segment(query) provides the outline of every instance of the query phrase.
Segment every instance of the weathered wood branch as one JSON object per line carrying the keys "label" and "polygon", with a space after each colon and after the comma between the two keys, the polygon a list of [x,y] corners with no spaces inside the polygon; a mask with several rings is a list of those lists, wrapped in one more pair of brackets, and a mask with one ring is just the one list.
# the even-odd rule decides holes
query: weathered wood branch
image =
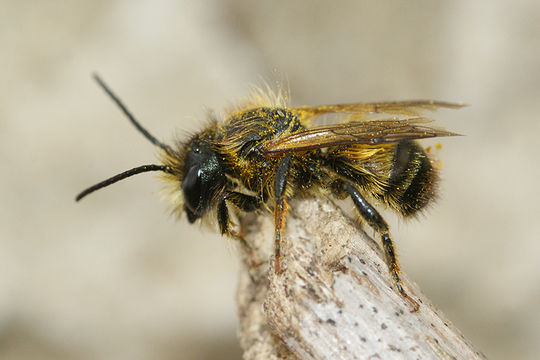
{"label": "weathered wood branch", "polygon": [[240,321],[239,336],[245,360],[266,359],[385,359],[400,358],[423,359],[481,359],[485,358],[444,316],[421,292],[418,287],[403,273],[403,281],[410,295],[421,304],[419,312],[411,313],[411,305],[396,293],[390,278],[379,246],[330,201],[311,199],[294,202],[287,220],[287,230],[282,249],[284,273],[276,276],[270,263],[273,247],[273,217],[254,217],[244,220],[244,230],[252,251],[240,250],[243,258],[237,294]]}

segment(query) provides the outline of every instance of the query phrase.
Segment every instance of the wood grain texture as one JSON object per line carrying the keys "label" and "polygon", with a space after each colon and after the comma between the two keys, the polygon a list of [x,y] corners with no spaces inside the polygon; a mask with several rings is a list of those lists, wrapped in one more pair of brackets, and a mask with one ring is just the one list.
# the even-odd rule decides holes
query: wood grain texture
{"label": "wood grain texture", "polygon": [[271,217],[250,217],[243,220],[243,229],[252,250],[241,249],[242,261],[237,297],[240,321],[239,336],[245,360],[266,359],[480,359],[485,358],[445,317],[421,292],[418,287],[403,273],[403,281],[410,295],[421,304],[420,311],[411,314],[411,305],[399,296],[393,286],[379,246],[338,208],[327,200],[309,199],[293,202],[287,221],[287,230],[282,249],[284,271],[279,276],[275,274],[270,263],[273,246],[273,225]]}

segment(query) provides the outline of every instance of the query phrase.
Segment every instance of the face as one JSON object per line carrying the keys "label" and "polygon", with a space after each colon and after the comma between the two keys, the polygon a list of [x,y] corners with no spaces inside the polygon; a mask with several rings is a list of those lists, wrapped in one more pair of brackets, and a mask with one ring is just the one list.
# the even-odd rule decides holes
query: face
{"label": "face", "polygon": [[223,171],[223,167],[219,160],[217,155],[208,143],[195,139],[189,144],[184,163],[184,170],[185,176],[182,185],[182,189],[184,196],[184,209],[187,215],[188,221],[192,223],[205,214],[212,204],[225,184],[225,176]]}

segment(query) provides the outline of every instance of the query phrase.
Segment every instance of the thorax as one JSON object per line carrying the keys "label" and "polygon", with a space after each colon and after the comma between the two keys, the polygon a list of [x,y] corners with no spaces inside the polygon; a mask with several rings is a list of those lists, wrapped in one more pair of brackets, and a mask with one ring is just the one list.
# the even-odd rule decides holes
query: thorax
{"label": "thorax", "polygon": [[248,190],[259,193],[271,185],[279,159],[265,156],[261,150],[266,142],[281,136],[298,131],[304,127],[295,115],[285,109],[257,108],[251,110],[232,113],[228,119],[221,125],[219,146],[228,176],[238,182]]}

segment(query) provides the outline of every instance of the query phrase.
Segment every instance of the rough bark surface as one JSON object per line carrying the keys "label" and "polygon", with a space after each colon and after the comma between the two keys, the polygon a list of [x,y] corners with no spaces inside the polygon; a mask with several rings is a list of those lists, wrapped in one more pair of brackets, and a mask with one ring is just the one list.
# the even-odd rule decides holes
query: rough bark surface
{"label": "rough bark surface", "polygon": [[287,219],[287,229],[282,248],[284,272],[276,276],[271,265],[274,227],[271,217],[251,217],[243,220],[243,230],[252,250],[241,249],[242,261],[237,296],[240,321],[239,336],[245,360],[266,359],[389,359],[396,358],[419,359],[481,359],[485,358],[444,316],[421,292],[418,287],[403,273],[403,281],[410,295],[421,304],[419,312],[411,313],[411,305],[397,294],[391,281],[379,246],[333,204],[324,200],[311,199],[294,202]]}

